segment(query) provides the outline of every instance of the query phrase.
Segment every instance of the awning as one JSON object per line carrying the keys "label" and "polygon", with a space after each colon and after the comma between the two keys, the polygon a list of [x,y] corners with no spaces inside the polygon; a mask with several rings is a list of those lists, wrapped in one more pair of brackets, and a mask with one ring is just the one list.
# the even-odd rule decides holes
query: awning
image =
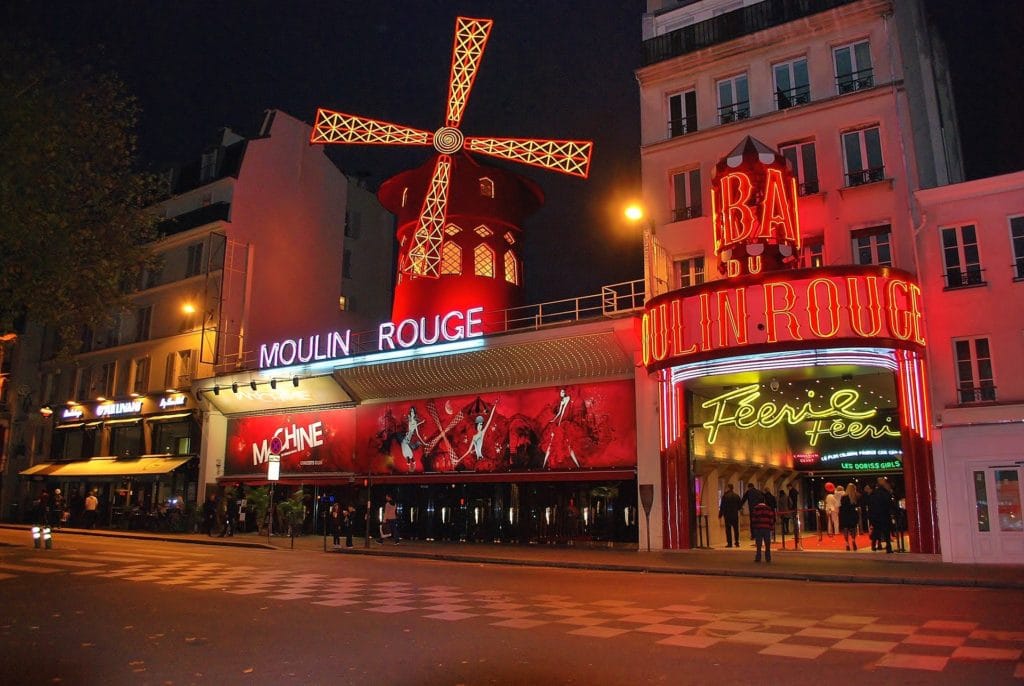
{"label": "awning", "polygon": [[80,428],[84,426],[84,422],[80,422],[76,423],[66,424],[56,426],[55,429],[60,430]]}
{"label": "awning", "polygon": [[[423,485],[428,484],[498,483],[556,482],[577,481],[628,481],[636,479],[636,470],[632,468],[615,468],[589,470],[510,472],[447,472],[404,474],[376,474],[369,477],[372,485],[393,484]],[[361,485],[367,474],[339,473],[282,474],[276,484],[287,486],[315,485],[322,486],[357,483]],[[217,477],[219,483],[242,483],[249,486],[264,486],[270,483],[265,473]]]}
{"label": "awning", "polygon": [[145,457],[133,460],[127,460],[111,458],[96,458],[82,461],[38,464],[18,473],[22,476],[55,477],[106,477],[155,475],[168,473],[188,462],[192,458],[188,457],[167,458],[163,457]]}
{"label": "awning", "polygon": [[176,420],[192,416],[193,412],[182,412],[180,413],[150,416],[146,418],[148,422],[152,423],[153,422]]}
{"label": "awning", "polygon": [[106,420],[106,425],[111,425],[137,424],[142,422],[142,417],[135,418]]}

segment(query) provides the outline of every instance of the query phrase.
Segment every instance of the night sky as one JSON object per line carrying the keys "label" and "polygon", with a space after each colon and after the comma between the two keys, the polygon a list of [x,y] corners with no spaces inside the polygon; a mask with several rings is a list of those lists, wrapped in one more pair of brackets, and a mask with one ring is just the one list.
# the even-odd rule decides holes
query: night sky
{"label": "night sky", "polygon": [[[640,237],[621,220],[622,207],[639,193],[639,108],[634,69],[640,65],[642,0],[388,0],[316,2],[271,0],[46,2],[14,0],[0,9],[0,31],[27,35],[46,42],[69,60],[85,60],[118,72],[141,102],[140,153],[145,166],[158,170],[196,157],[223,125],[254,135],[266,108],[276,108],[311,123],[318,105],[432,131],[442,124],[455,19],[459,14],[496,20],[461,127],[467,135],[592,139],[596,143],[590,179],[582,180],[519,165],[509,166],[539,182],[547,195],[547,206],[526,222],[526,299],[537,302],[598,292],[602,285],[641,277]],[[969,178],[1024,169],[1024,144],[1020,135],[1022,52],[1016,44],[1024,33],[1024,4],[1016,0],[929,0],[950,55]],[[423,161],[431,149],[369,146],[331,146],[331,156],[347,174],[365,175],[371,185]]]}

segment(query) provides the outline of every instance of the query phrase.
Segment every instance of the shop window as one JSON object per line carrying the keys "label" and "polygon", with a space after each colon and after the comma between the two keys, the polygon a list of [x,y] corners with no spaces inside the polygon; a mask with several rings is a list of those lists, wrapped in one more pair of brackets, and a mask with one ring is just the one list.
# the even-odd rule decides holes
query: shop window
{"label": "shop window", "polygon": [[975,495],[975,505],[977,526],[979,532],[990,532],[990,519],[986,479],[984,471],[974,471],[973,475]]}
{"label": "shop window", "polygon": [[519,284],[518,271],[518,264],[515,256],[510,250],[504,254],[504,277],[507,282],[517,285]]}
{"label": "shop window", "polygon": [[973,224],[955,227],[946,227],[941,229],[942,252],[945,271],[946,288],[951,289],[983,284],[976,228]]}
{"label": "shop window", "polygon": [[458,275],[462,273],[462,249],[455,243],[450,241],[446,241],[443,246],[442,251],[441,270],[441,274]]}
{"label": "shop window", "polygon": [[1024,216],[1018,216],[1009,218],[1011,244],[1014,262],[1014,279],[1024,279]]}
{"label": "shop window", "polygon": [[698,130],[697,121],[697,104],[696,91],[691,89],[686,91],[669,96],[668,103],[669,114],[670,118],[668,123],[669,137],[675,137],[694,132]]}
{"label": "shop window", "polygon": [[798,183],[798,195],[804,195],[819,193],[819,187],[815,141],[806,141],[781,146],[780,151],[789,163]]}
{"label": "shop window", "polygon": [[891,243],[891,226],[887,224],[858,230],[851,232],[854,263],[862,265],[872,264],[882,266],[892,266]]}
{"label": "shop window", "polygon": [[845,183],[847,187],[851,187],[883,180],[885,175],[880,139],[880,127],[874,126],[856,130],[844,132],[842,136],[842,142],[844,161]]}
{"label": "shop window", "polygon": [[720,124],[726,124],[749,118],[750,112],[747,74],[742,74],[718,81],[716,85],[718,96],[718,116]]}
{"label": "shop window", "polygon": [[483,177],[479,179],[479,187],[480,195],[489,198],[495,198],[495,193],[494,182],[489,178]]}
{"label": "shop window", "polygon": [[675,284],[675,288],[684,288],[704,283],[705,277],[705,259],[703,255],[676,260],[673,263],[673,268]]}
{"label": "shop window", "polygon": [[993,369],[989,341],[986,337],[954,340],[955,359],[958,387],[959,403],[970,403],[996,400],[996,388],[994,384]]}
{"label": "shop window", "polygon": [[494,257],[494,253],[492,249],[484,244],[480,244],[474,250],[474,274],[478,276],[490,277],[493,278],[495,274]]}
{"label": "shop window", "polygon": [[994,471],[999,529],[1004,532],[1019,532],[1024,531],[1024,519],[1022,519],[1022,504],[1019,474],[1018,469],[998,469]]}
{"label": "shop window", "polygon": [[776,104],[777,109],[781,110],[811,102],[808,71],[806,56],[773,65],[773,71]]}
{"label": "shop window", "polygon": [[873,86],[873,73],[869,43],[867,40],[836,47],[833,51],[837,91],[840,95],[871,87]]}
{"label": "shop window", "polygon": [[673,174],[672,180],[674,199],[674,206],[672,210],[672,221],[680,221],[702,216],[700,167]]}
{"label": "shop window", "polygon": [[181,456],[192,454],[192,446],[194,433],[193,428],[193,422],[187,421],[158,421],[152,423],[152,452],[158,454],[165,454]]}
{"label": "shop window", "polygon": [[142,421],[132,421],[131,423],[117,424],[110,427],[110,451],[113,456],[123,458],[141,456],[144,452]]}
{"label": "shop window", "polygon": [[98,442],[100,434],[96,426],[71,429],[58,429],[54,431],[51,447],[51,457],[58,460],[78,460],[90,458],[97,454]]}

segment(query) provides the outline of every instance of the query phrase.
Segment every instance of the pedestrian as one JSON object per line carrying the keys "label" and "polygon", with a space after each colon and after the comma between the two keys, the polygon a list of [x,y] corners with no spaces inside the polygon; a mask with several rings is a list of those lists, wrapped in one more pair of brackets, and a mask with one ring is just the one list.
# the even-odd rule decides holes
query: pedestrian
{"label": "pedestrian", "polygon": [[739,514],[741,507],[741,497],[736,493],[732,484],[727,484],[719,506],[719,519],[724,521],[726,532],[727,548],[735,547],[739,547]]}
{"label": "pedestrian", "polygon": [[787,507],[788,503],[788,497],[783,487],[780,487],[778,492],[777,501],[777,508],[782,524],[783,534],[788,535],[790,532],[790,518],[789,513],[781,514],[790,508]]}
{"label": "pedestrian", "polygon": [[[829,490],[824,500],[827,528],[827,532],[830,538],[839,532],[839,521],[838,512],[839,500],[834,489]],[[831,487],[831,483],[826,486]]]}
{"label": "pedestrian", "polygon": [[385,503],[382,530],[382,537],[380,540],[381,544],[385,536],[391,537],[395,545],[399,544],[400,540],[397,507],[391,494],[387,494]]}
{"label": "pedestrian", "polygon": [[858,551],[857,538],[859,519],[857,504],[859,498],[855,483],[849,483],[840,499],[839,512],[839,523],[845,542],[845,549],[850,552],[852,543],[852,551]]}
{"label": "pedestrian", "polygon": [[37,520],[44,526],[49,526],[50,522],[50,495],[46,489],[44,488],[40,493],[37,503]]}
{"label": "pedestrian", "polygon": [[216,525],[217,508],[216,495],[211,492],[203,505],[203,526],[204,530],[208,536],[213,536],[213,531]]}
{"label": "pedestrian", "polygon": [[60,529],[62,524],[67,521],[65,514],[67,511],[66,502],[60,488],[56,488],[53,493],[52,506],[51,510],[52,515],[50,524],[56,529]]}
{"label": "pedestrian", "polygon": [[235,529],[238,516],[238,501],[231,493],[227,498],[225,509],[223,526],[219,537],[232,537]]}
{"label": "pedestrian", "polygon": [[883,477],[878,477],[877,485],[872,494],[872,500],[869,506],[869,516],[876,540],[877,545],[876,550],[881,551],[884,543],[886,553],[893,553],[891,538],[892,518],[895,504],[888,480]]}
{"label": "pedestrian", "polygon": [[87,529],[94,529],[97,516],[98,501],[95,488],[89,492],[84,501],[84,511],[83,526]]}
{"label": "pedestrian", "polygon": [[[748,516],[752,516],[753,512],[753,508],[764,500],[762,491],[755,487],[753,483],[748,483],[746,489],[746,490],[741,499],[741,509],[743,505],[747,505],[748,511]],[[753,541],[753,535],[751,532],[751,538]]]}
{"label": "pedestrian", "polygon": [[771,562],[771,536],[775,522],[775,512],[766,502],[760,502],[752,509],[750,517],[751,529],[756,547],[755,562],[761,562],[762,546],[764,546],[765,562]]}
{"label": "pedestrian", "polygon": [[354,517],[356,510],[350,503],[345,509],[343,513],[343,527],[346,538],[346,548],[353,548],[353,541]]}
{"label": "pedestrian", "polygon": [[343,517],[340,505],[339,503],[333,503],[329,511],[327,524],[329,533],[331,533],[334,546],[340,546],[340,538],[343,525]]}
{"label": "pedestrian", "polygon": [[799,513],[799,493],[794,484],[790,484],[788,492],[788,508],[792,514],[791,515],[795,537],[799,538],[799,531],[800,529],[798,521]]}

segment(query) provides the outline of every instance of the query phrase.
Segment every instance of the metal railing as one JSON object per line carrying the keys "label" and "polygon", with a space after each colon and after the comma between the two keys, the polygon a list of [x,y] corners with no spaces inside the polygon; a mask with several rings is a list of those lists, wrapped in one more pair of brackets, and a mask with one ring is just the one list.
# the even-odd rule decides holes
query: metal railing
{"label": "metal railing", "polygon": [[961,385],[958,390],[959,403],[991,402],[996,400],[996,387],[993,385],[971,386],[965,386]]}
{"label": "metal railing", "polygon": [[672,222],[687,220],[703,216],[702,207],[699,203],[694,205],[678,208],[674,208],[672,211]]}
{"label": "metal railing", "polygon": [[670,138],[676,137],[697,131],[698,129],[696,116],[691,116],[675,119],[670,119],[668,123],[668,134]]}
{"label": "metal railing", "polygon": [[785,91],[778,89],[776,91],[776,99],[777,109],[782,110],[799,105],[808,104],[811,100],[809,85],[802,85]]}
{"label": "metal railing", "polygon": [[1014,279],[1024,279],[1024,258],[1017,258],[1015,262],[1011,267],[1014,271]]}
{"label": "metal railing", "polygon": [[981,285],[985,283],[982,272],[985,271],[979,266],[974,266],[965,268],[954,267],[948,268],[944,274],[947,289],[953,289]]}
{"label": "metal railing", "polygon": [[884,180],[885,176],[884,166],[866,169],[846,172],[847,187],[852,187]]}
{"label": "metal railing", "polygon": [[646,66],[780,25],[851,3],[857,0],[766,0],[759,3],[745,7],[650,38],[643,43],[643,65]]}
{"label": "metal railing", "polygon": [[866,68],[858,71],[837,75],[836,79],[837,87],[837,92],[841,95],[872,87],[874,84],[872,68]]}
{"label": "metal railing", "polygon": [[718,111],[718,116],[720,124],[726,124],[750,118],[750,112],[749,101],[741,101],[733,104],[720,107]]}
{"label": "metal railing", "polygon": [[798,185],[798,194],[801,196],[815,194],[819,192],[819,181],[815,179],[803,182]]}

